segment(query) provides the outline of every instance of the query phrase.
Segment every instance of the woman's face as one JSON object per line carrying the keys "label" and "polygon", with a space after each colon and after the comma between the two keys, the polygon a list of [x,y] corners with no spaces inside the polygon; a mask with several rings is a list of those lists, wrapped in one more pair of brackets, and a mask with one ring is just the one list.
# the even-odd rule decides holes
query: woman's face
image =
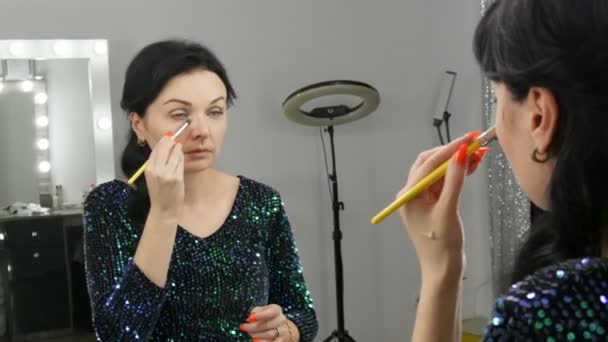
{"label": "woman's face", "polygon": [[180,135],[176,140],[183,144],[185,173],[197,172],[209,168],[217,157],[222,146],[227,126],[227,92],[224,83],[215,73],[205,70],[197,70],[176,76],[168,82],[161,92],[148,108],[143,118],[136,113],[131,116],[132,127],[140,140],[145,140],[152,150],[157,142],[168,132],[174,132],[188,119],[192,120],[190,124]]}
{"label": "woman's face", "polygon": [[533,160],[532,155],[535,149],[542,158],[547,154],[557,126],[557,104],[553,95],[549,90],[541,88],[532,88],[525,99],[521,101],[517,101],[504,83],[493,83],[496,97],[496,130],[499,143],[505,155],[511,166],[514,175],[521,188],[538,207],[545,209],[549,209],[549,186],[555,163],[555,158],[550,158],[546,163],[540,163]]}

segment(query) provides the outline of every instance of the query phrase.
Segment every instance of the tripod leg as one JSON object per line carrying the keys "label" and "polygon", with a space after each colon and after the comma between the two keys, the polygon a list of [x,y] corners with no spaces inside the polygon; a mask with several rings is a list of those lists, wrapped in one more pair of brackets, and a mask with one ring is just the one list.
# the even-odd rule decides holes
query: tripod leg
{"label": "tripod leg", "polygon": [[344,337],[344,342],[355,342],[355,341],[349,334],[348,336],[348,332],[345,332]]}
{"label": "tripod leg", "polygon": [[323,341],[323,342],[327,342],[331,341],[335,338],[337,337],[337,331],[334,331],[331,335],[324,340]]}

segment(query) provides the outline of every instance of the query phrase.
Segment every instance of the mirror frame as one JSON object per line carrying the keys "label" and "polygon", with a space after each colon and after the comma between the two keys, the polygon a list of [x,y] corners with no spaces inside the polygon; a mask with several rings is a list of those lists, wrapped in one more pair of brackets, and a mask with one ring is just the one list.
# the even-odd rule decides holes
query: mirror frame
{"label": "mirror frame", "polygon": [[[115,179],[111,100],[109,72],[108,49],[107,40],[100,39],[88,40],[57,40],[45,39],[43,40],[0,40],[0,60],[11,59],[41,60],[48,59],[87,59],[89,68],[89,89],[93,118],[93,130],[94,134],[96,182],[98,184]],[[53,190],[48,181],[43,182],[44,178],[39,177],[39,186],[41,194],[44,187],[49,187],[48,193],[52,194]]]}

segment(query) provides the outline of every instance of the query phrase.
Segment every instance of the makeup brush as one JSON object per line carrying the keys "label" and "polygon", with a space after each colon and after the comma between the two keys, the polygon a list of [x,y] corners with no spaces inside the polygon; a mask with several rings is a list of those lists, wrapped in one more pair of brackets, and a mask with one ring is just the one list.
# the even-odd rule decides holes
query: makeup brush
{"label": "makeup brush", "polygon": [[[134,184],[134,183],[144,172],[147,166],[148,162],[147,160],[133,175],[128,181],[127,183],[130,185]],[[185,129],[191,122],[192,121],[188,118],[173,134],[171,137],[171,140],[175,140]]]}
{"label": "makeup brush", "polygon": [[[443,177],[446,174],[450,159],[441,165],[420,181],[399,198],[397,199],[371,219],[371,224],[378,224],[412,199],[416,197],[429,188],[433,184]],[[485,146],[496,139],[495,127],[491,127],[480,135],[468,146],[467,155],[469,156],[481,147]]]}

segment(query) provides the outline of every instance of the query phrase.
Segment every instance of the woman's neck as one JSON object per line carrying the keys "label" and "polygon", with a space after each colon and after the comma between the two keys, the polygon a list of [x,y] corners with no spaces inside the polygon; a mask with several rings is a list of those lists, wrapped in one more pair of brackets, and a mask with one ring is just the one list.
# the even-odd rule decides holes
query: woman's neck
{"label": "woman's neck", "polygon": [[221,188],[223,183],[222,180],[222,175],[220,172],[213,169],[207,169],[203,171],[192,173],[185,173],[184,178],[185,193],[184,204],[187,206],[194,206],[199,203],[206,202],[215,197],[217,190]]}

